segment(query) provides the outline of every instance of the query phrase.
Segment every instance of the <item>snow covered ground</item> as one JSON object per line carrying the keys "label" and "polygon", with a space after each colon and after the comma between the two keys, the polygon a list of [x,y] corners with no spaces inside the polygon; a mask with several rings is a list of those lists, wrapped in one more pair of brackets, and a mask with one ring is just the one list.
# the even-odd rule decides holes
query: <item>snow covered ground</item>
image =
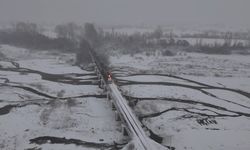
{"label": "snow covered ground", "polygon": [[[206,38],[202,38],[201,41],[202,39],[202,44],[210,45],[214,45],[215,43],[218,44],[223,45],[225,41],[224,39],[220,39]],[[190,45],[195,45],[199,42],[200,38],[176,38],[176,40],[184,40],[188,41]],[[246,40],[233,40],[233,42],[241,42],[243,45],[247,45],[248,43],[248,41]]]}
{"label": "snow covered ground", "polygon": [[[173,147],[178,150],[250,150],[250,61],[249,56],[239,55],[211,55],[192,53],[180,53],[171,57],[136,55],[132,57],[127,55],[119,56],[114,56],[110,58],[113,75],[116,83],[140,120],[150,132],[162,140],[162,145]],[[127,139],[122,136],[120,123],[115,121],[115,117],[110,105],[101,89],[97,86],[97,78],[94,72],[90,70],[85,70],[73,65],[75,56],[71,54],[64,54],[54,51],[31,52],[30,50],[4,45],[0,45],[0,148],[5,150],[42,149],[60,150],[67,149],[111,149],[117,147],[116,143],[120,144],[126,143]]]}
{"label": "snow covered ground", "polygon": [[0,51],[2,55],[0,59],[0,149],[9,150],[40,149],[58,150],[67,149],[109,149],[115,147],[115,143],[125,143],[127,139],[122,135],[120,123],[115,121],[115,115],[112,111],[110,103],[106,99],[102,89],[97,86],[97,77],[93,71],[88,71],[72,65],[74,61],[74,55],[70,54],[64,54],[55,51],[51,52],[46,51],[40,52],[33,52],[29,50],[1,44]]}
{"label": "snow covered ground", "polygon": [[238,55],[212,55],[192,53],[183,53],[179,55],[169,57],[136,55],[133,57],[127,55],[121,56],[111,56],[111,64],[116,81],[124,95],[128,100],[134,103],[133,109],[139,118],[147,128],[162,138],[162,144],[168,146],[174,147],[178,150],[236,150],[250,150],[250,56]]}

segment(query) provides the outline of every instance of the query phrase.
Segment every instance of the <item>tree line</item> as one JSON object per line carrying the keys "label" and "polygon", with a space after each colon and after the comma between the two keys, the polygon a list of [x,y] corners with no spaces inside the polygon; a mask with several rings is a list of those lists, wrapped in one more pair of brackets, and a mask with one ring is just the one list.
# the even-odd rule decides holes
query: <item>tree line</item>
{"label": "tree line", "polygon": [[75,49],[75,44],[70,40],[66,38],[61,37],[55,38],[51,38],[41,33],[41,29],[34,23],[19,22],[15,24],[14,24],[10,27],[9,28],[0,30],[0,44],[7,44],[36,50],[46,50],[55,49],[65,51],[70,51]]}

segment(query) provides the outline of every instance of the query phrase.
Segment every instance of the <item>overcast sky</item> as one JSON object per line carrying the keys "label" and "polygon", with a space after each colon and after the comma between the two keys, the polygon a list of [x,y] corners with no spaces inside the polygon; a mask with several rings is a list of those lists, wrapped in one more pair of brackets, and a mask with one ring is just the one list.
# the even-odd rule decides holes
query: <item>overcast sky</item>
{"label": "overcast sky", "polygon": [[153,24],[158,25],[165,24],[188,23],[211,24],[245,25],[250,25],[250,0],[0,0],[0,22],[19,21],[45,22],[48,23],[57,23],[73,21],[78,22],[93,22],[103,24],[129,24],[133,25],[144,24]]}

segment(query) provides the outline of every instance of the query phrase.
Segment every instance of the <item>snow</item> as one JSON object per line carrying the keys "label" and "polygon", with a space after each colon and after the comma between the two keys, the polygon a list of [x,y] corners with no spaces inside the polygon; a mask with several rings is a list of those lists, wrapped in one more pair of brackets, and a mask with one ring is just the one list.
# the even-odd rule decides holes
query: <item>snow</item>
{"label": "snow", "polygon": [[[137,33],[145,33],[152,32],[155,30],[152,28],[145,28],[129,27],[122,27],[120,28],[113,28],[113,30],[115,33],[124,34],[131,35]],[[108,29],[105,29],[104,31],[112,33],[112,28],[110,29],[106,28]]]}
{"label": "snow", "polygon": [[[176,133],[175,138],[183,137],[187,137],[185,138],[180,138],[180,142],[172,144],[177,145],[176,148],[181,150],[182,149],[195,149],[200,150],[198,149],[209,150],[216,150],[220,149],[233,150],[237,149],[238,150],[247,150],[250,148],[247,145],[249,141],[250,135],[249,137],[249,132],[239,131],[226,132],[221,131],[219,135],[217,132],[219,131],[213,131],[205,132],[198,130],[199,131],[188,130],[181,132],[181,134]],[[235,138],[236,139],[238,140],[236,142]],[[188,136],[191,135],[193,136]]]}
{"label": "snow", "polygon": [[249,98],[248,98],[245,96],[238,94],[234,92],[223,90],[216,90],[210,89],[212,90],[204,90],[215,95],[219,98],[222,99],[230,100],[232,102],[239,103],[244,106],[249,107],[250,107],[250,103]]}
{"label": "snow", "polygon": [[0,67],[5,68],[10,68],[15,67],[11,62],[1,61],[0,63]]}
{"label": "snow", "polygon": [[60,83],[44,80],[42,80],[40,75],[31,73],[32,74],[27,74],[23,75],[15,72],[1,71],[0,70],[0,74],[8,77],[8,80],[14,83],[10,85],[21,85],[26,87],[30,87],[37,90],[41,92],[45,92],[49,94],[49,95],[56,96],[62,91],[63,91],[63,97],[67,97],[85,95],[91,95],[101,93],[101,89],[100,89],[95,85],[72,85],[68,84]]}
{"label": "snow", "polygon": [[0,87],[1,92],[0,93],[1,100],[5,100],[7,102],[12,102],[25,100],[30,99],[40,99],[45,97],[39,96],[30,92],[26,91],[22,89],[13,88],[9,87]]}
{"label": "snow", "polygon": [[[124,94],[141,98],[150,98],[139,100],[132,110],[140,117],[145,117],[142,122],[148,128],[164,139],[162,145],[172,146],[179,150],[216,150],[220,149],[235,150],[248,150],[250,146],[250,121],[249,117],[250,111],[250,100],[248,96],[227,89],[227,88],[250,92],[250,61],[249,56],[237,55],[212,55],[192,53],[184,53],[174,56],[147,56],[139,54],[133,57],[128,55],[118,56],[111,56],[110,61],[115,72],[112,72],[118,80],[127,80],[131,82],[150,82],[146,84],[121,85],[119,88]],[[97,85],[80,85],[68,84],[50,80],[42,79],[41,74],[54,75],[60,75],[76,79],[91,81],[93,71],[87,71],[72,65],[74,55],[55,52],[32,52],[26,49],[1,44],[0,51],[6,58],[0,61],[0,106],[15,105],[8,114],[0,114],[0,149],[23,149],[36,147],[46,149],[91,149],[83,146],[67,145],[46,143],[41,145],[35,144],[30,144],[29,140],[35,138],[43,136],[50,136],[71,139],[79,139],[83,141],[112,144],[114,142],[123,143],[127,140],[122,135],[120,123],[115,121],[115,115],[112,111],[110,102],[105,99],[92,97],[80,98],[73,98],[76,96],[92,94],[97,95],[103,94]],[[31,88],[55,97],[57,98],[47,98],[20,88],[12,87],[17,85]],[[19,68],[13,62],[18,63],[19,67],[39,71],[36,73],[18,73]],[[146,116],[163,111],[167,112],[152,117]],[[155,81],[163,84],[152,85]],[[84,76],[74,76],[74,74],[83,74]],[[205,119],[205,124],[198,121]],[[7,70],[11,68],[18,72]],[[162,97],[170,100],[160,99]]]}
{"label": "snow", "polygon": [[31,83],[35,81],[39,81],[40,80],[41,82],[41,76],[37,74],[32,73],[28,73],[24,75],[21,74],[16,72],[6,71],[0,71],[1,76],[8,77],[9,81],[13,82],[24,83]]}
{"label": "snow", "polygon": [[248,77],[236,77],[238,78],[230,77],[217,77],[201,76],[197,76],[183,75],[181,76],[187,79],[194,80],[198,82],[204,83],[208,85],[220,87],[225,87],[229,88],[238,89],[249,92],[250,90],[250,78]]}
{"label": "snow", "polygon": [[[222,39],[208,38],[176,38],[176,40],[185,40],[187,41],[192,45],[198,44],[196,43],[199,42],[200,39],[202,40],[202,44],[207,45],[207,44],[212,45],[216,44],[214,43],[222,45],[226,42],[224,41],[226,40]],[[240,42],[244,44],[242,45],[246,45],[248,41],[246,40],[232,40],[232,43],[236,42]]]}
{"label": "snow", "polygon": [[[89,142],[113,144],[115,142],[120,143],[124,143],[127,139],[123,137],[120,123],[115,121],[115,115],[111,108],[110,102],[104,98],[87,97],[83,98],[73,98],[78,96],[99,95],[103,94],[103,90],[98,87],[98,85],[88,84],[77,85],[69,83],[62,83],[55,80],[43,79],[41,75],[45,74],[53,77],[57,75],[64,77],[70,77],[70,79],[81,79],[84,81],[93,81],[93,77],[98,78],[94,75],[88,75],[94,73],[94,71],[86,71],[76,66],[73,66],[70,60],[73,59],[74,55],[48,51],[38,52],[6,45],[1,45],[0,52],[5,54],[6,60],[1,60],[0,77],[0,134],[0,149],[12,150],[13,149],[22,150],[36,147],[37,148],[56,150],[67,149],[100,149],[98,148],[90,148],[83,145],[78,147],[74,144],[56,144],[48,143],[40,145],[33,143],[32,145],[29,140],[43,136],[47,136],[70,139],[75,139]],[[54,97],[56,98],[50,98],[39,95],[21,87],[28,87],[37,91]],[[13,106],[8,113],[1,109],[8,105]],[[20,66],[18,67],[12,65],[11,60]],[[28,69],[28,72],[22,72],[22,68]],[[30,68],[35,73],[29,73]],[[75,74],[81,74],[84,76],[75,76]]]}
{"label": "snow", "polygon": [[186,81],[181,79],[177,79],[172,77],[157,75],[134,75],[136,76],[121,77],[117,77],[117,79],[127,80],[131,81],[142,82],[167,82],[181,84],[195,86],[202,86],[200,85]]}
{"label": "snow", "polygon": [[153,128],[155,132],[159,133],[161,136],[166,137],[164,142],[173,146],[177,149],[184,150],[184,149],[193,150],[198,150],[202,149],[206,150],[229,149],[229,150],[240,149],[244,150],[249,149],[249,139],[250,135],[249,128],[249,121],[242,117],[240,118],[222,118],[217,120],[218,124],[216,125],[208,125],[207,128],[217,128],[220,130],[208,130],[204,128],[206,127],[201,127],[191,119],[184,119],[186,120],[181,119],[177,120],[178,116],[182,116],[184,114],[181,112],[169,112],[166,114],[164,114],[159,117],[149,119],[145,121],[149,128]]}
{"label": "snow", "polygon": [[48,29],[46,30],[41,34],[43,34],[48,37],[53,38],[57,38],[57,34],[53,31]]}
{"label": "snow", "polygon": [[18,48],[13,46],[7,45],[1,45],[0,50],[1,53],[8,56],[9,59],[13,59],[24,58],[28,58],[30,56],[29,51],[29,50],[22,48]]}
{"label": "snow", "polygon": [[50,59],[41,59],[27,60],[17,61],[20,65],[20,67],[25,68],[27,68],[44,72],[54,74],[58,74],[75,73],[90,73],[90,72],[83,70],[82,71],[79,67],[66,64],[62,61],[61,63],[58,59],[56,64],[54,58]]}
{"label": "snow", "polygon": [[181,54],[174,56],[165,56],[167,57],[159,56],[154,56],[136,55],[133,57],[128,55],[120,56],[113,56],[110,58],[111,66],[116,67],[121,67],[136,68],[138,71],[143,70],[149,70],[154,73],[157,72],[171,74],[180,76],[181,75],[201,76],[226,77],[241,77],[241,78],[250,76],[250,61],[249,56],[232,54],[233,55],[213,55],[193,53],[186,53],[183,55]]}
{"label": "snow", "polygon": [[[0,129],[1,133],[5,133],[0,136],[0,141],[4,141],[0,145],[3,144],[6,149],[9,147],[11,150],[15,146],[19,147],[19,149],[24,149],[24,147],[29,147],[29,139],[35,138],[41,136],[49,136],[70,138],[79,139],[86,141],[99,143],[99,139],[104,139],[104,142],[111,143],[114,141],[121,140],[121,132],[119,132],[119,123],[114,121],[114,114],[108,101],[102,99],[90,98],[79,98],[75,100],[76,105],[72,105],[66,104],[69,102],[62,101],[58,101],[51,105],[43,105],[42,107],[33,105],[13,109],[9,114],[0,116]],[[52,150],[57,147],[51,146]],[[10,143],[17,140],[17,143]],[[8,139],[10,141],[5,141],[4,139]],[[16,125],[18,122],[18,128]],[[30,129],[27,132],[26,129]]]}
{"label": "snow", "polygon": [[97,150],[93,148],[85,148],[80,146],[76,146],[72,144],[71,145],[59,144],[52,144],[54,145],[48,144],[44,144],[41,146],[39,147],[46,150],[58,150],[56,149],[61,150]]}
{"label": "snow", "polygon": [[230,110],[242,112],[246,112],[250,113],[250,103],[246,103],[239,100],[241,99],[233,99],[235,95],[233,94],[235,93],[231,93],[233,96],[229,97],[231,96],[227,93],[229,92],[223,93],[224,92],[225,91],[219,90],[220,91],[214,90],[218,93],[222,93],[222,94],[219,95],[227,95],[227,99],[228,97],[231,98],[226,100],[231,101],[233,101],[245,106],[249,107],[249,108],[245,108],[241,106],[233,104],[229,102],[219,99],[211,97],[199,91],[187,88],[182,87],[168,86],[167,87],[159,85],[132,85],[128,86],[125,86],[121,88],[123,90],[130,95],[134,97],[154,98],[161,97],[170,98],[183,99],[183,101],[188,100],[193,100],[198,102],[202,102],[212,104],[218,106],[224,106]]}
{"label": "snow", "polygon": [[[135,113],[141,117],[145,117],[142,122],[146,126],[159,136],[163,138],[163,145],[172,146],[179,150],[216,150],[220,149],[235,150],[246,150],[250,149],[249,138],[250,140],[250,121],[249,116],[240,115],[237,113],[250,114],[250,98],[236,92],[239,90],[250,93],[250,60],[248,55],[212,55],[193,53],[180,54],[174,56],[152,56],[136,55],[133,57],[128,55],[111,57],[111,65],[115,71],[115,76],[118,81],[127,80],[134,84],[129,85],[129,82],[119,87],[124,94],[133,97],[142,98],[133,108]],[[167,112],[151,117],[150,115],[164,111]],[[160,85],[150,84],[154,82],[164,83],[166,85]],[[236,90],[234,93],[226,88]],[[143,83],[141,84],[135,84],[134,81]],[[167,98],[170,100],[165,100],[160,98]],[[196,102],[191,104],[190,100]],[[168,81],[171,85],[166,84]],[[203,125],[201,120],[204,120]],[[203,92],[197,89],[203,90]],[[225,108],[224,110],[219,108]]]}

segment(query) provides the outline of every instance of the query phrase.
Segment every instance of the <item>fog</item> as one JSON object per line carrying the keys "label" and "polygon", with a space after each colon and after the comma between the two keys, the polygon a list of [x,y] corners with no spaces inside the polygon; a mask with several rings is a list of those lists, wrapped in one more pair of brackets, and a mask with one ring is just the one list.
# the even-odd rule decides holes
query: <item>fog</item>
{"label": "fog", "polygon": [[72,21],[77,22],[93,22],[101,24],[125,24],[129,25],[148,24],[156,25],[165,24],[221,24],[235,26],[242,25],[246,26],[250,25],[250,20],[247,18],[250,13],[250,1],[244,0],[177,0],[0,0],[0,22],[25,21],[52,23],[59,23]]}

